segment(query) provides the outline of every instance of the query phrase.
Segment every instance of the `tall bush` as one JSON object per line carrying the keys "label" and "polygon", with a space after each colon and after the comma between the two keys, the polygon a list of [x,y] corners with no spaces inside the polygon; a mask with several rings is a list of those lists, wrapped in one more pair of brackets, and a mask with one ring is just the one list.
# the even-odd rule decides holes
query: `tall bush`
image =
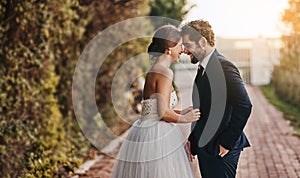
{"label": "tall bush", "polygon": [[[187,0],[149,0],[149,4],[151,8],[150,15],[151,16],[160,16],[169,18],[177,20],[180,22],[181,22],[191,9],[197,5],[193,4],[189,6],[187,6]],[[155,28],[170,22],[167,22],[163,20],[155,20],[157,21],[152,21],[152,23],[154,26]],[[179,24],[171,24],[176,26]]]}
{"label": "tall bush", "polygon": [[[0,96],[1,100],[0,107],[0,167],[1,175],[5,177],[56,177],[64,175],[79,163],[78,155],[78,151],[74,150],[74,146],[69,139],[68,128],[64,117],[63,106],[72,106],[68,104],[64,105],[59,104],[64,98],[57,96],[65,96],[59,92],[64,92],[58,87],[64,76],[59,70],[58,63],[69,63],[75,53],[79,53],[79,48],[71,44],[71,39],[78,39],[85,32],[77,28],[79,18],[77,11],[80,7],[76,1],[52,1],[48,0],[41,2],[32,0],[26,1],[8,1],[2,0],[0,6],[0,19],[1,23],[0,30],[0,72],[2,77],[0,79]],[[67,122],[70,126],[74,125],[74,123]],[[82,136],[76,136],[84,139]]]}
{"label": "tall bush", "polygon": [[[116,113],[111,100],[111,86],[114,75],[123,64],[132,57],[141,53],[145,53],[150,39],[137,39],[123,44],[114,50],[105,60],[100,69],[96,81],[95,95],[98,107],[103,119],[111,127],[117,124],[118,115]],[[143,0],[117,1],[103,0],[105,1],[92,1],[82,4],[89,9],[91,19],[86,28],[86,35],[90,40],[107,27],[123,20],[140,16],[148,15],[150,10],[148,5],[148,1]],[[129,34],[132,34],[139,30],[148,31],[153,28],[146,25],[149,22],[145,22],[145,24],[141,24],[141,29],[134,29],[128,24],[123,31]],[[110,40],[124,37],[122,35],[115,33]],[[85,116],[87,120],[93,118],[95,113],[89,113]],[[113,41],[99,41],[98,45],[107,45],[104,43],[110,43]],[[123,82],[128,81],[124,75]],[[148,64],[140,64],[142,66]],[[143,27],[147,26],[147,29]],[[89,101],[85,102],[89,104]]]}
{"label": "tall bush", "polygon": [[300,2],[296,0],[289,0],[289,7],[285,10],[281,20],[286,24],[286,29],[287,33],[282,36],[283,47],[281,51],[280,65],[275,66],[273,73],[272,82],[275,88],[277,94],[284,100],[292,104],[296,105],[300,110],[300,82],[299,78],[300,74],[300,47],[299,49],[300,41],[300,28],[299,24],[300,18],[299,14],[300,12]]}

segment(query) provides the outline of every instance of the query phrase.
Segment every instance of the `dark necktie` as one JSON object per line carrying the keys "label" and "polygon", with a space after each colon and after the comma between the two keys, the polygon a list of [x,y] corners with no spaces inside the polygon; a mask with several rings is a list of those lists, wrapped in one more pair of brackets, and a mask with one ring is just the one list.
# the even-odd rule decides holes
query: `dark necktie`
{"label": "dark necktie", "polygon": [[199,70],[198,72],[202,77],[204,73],[204,67],[201,65],[200,65],[198,70]]}
{"label": "dark necktie", "polygon": [[[198,70],[198,76],[203,76],[204,72],[204,67],[201,65],[199,65]],[[191,123],[191,130],[192,132],[194,128],[197,121],[195,121]],[[195,108],[199,108],[200,109],[200,102],[199,105],[199,106],[194,106]],[[201,98],[199,98],[195,100],[198,100],[198,103],[200,99]],[[200,97],[198,95],[196,96],[192,96],[194,97]]]}

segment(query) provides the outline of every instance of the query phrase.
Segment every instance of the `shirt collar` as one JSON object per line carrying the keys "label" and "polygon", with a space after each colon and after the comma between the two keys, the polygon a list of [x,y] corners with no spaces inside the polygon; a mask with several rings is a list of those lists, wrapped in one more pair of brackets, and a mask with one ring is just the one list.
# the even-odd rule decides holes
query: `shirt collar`
{"label": "shirt collar", "polygon": [[203,60],[199,65],[200,68],[200,64],[204,69],[205,71],[206,68],[208,63],[211,56],[215,50],[214,48],[209,54],[209,55],[204,58]]}

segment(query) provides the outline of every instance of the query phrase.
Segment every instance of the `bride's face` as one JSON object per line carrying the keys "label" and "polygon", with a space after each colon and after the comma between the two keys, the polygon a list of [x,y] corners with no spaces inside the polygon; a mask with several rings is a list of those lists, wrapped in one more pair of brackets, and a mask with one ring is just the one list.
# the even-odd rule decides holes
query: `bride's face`
{"label": "bride's face", "polygon": [[174,61],[174,62],[178,62],[179,60],[180,55],[183,53],[184,49],[184,47],[182,43],[182,39],[180,39],[180,40],[177,44],[177,45],[169,49],[170,51],[170,53],[169,54]]}

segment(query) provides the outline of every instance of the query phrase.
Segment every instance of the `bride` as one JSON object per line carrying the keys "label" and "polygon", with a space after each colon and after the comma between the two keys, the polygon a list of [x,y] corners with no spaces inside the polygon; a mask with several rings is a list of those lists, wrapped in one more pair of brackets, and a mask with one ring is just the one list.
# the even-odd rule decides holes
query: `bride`
{"label": "bride", "polygon": [[142,110],[142,117],[134,123],[130,129],[129,133],[122,145],[118,154],[116,163],[115,163],[111,177],[116,178],[190,178],[194,177],[184,146],[186,141],[176,123],[188,123],[198,120],[200,116],[200,111],[191,107],[187,108],[182,111],[174,110],[173,109],[177,102],[177,97],[172,85],[173,71],[169,68],[172,62],[178,62],[180,54],[183,52],[183,47],[180,32],[176,27],[170,25],[166,25],[159,28],[155,33],[152,42],[148,48],[149,55],[156,59],[146,76],[146,80],[143,93]]}

